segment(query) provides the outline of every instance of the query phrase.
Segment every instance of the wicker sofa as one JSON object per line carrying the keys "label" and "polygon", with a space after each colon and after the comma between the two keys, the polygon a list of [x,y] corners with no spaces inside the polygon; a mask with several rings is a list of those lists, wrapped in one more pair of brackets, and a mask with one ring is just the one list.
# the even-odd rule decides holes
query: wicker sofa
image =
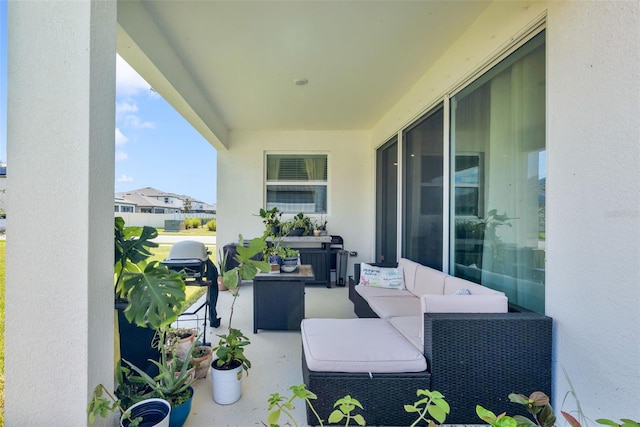
{"label": "wicker sofa", "polygon": [[[524,414],[521,406],[509,402],[508,395],[514,392],[527,394],[537,390],[551,394],[552,319],[541,314],[512,311],[505,313],[434,313],[422,312],[420,317],[422,353],[427,361],[427,369],[421,372],[400,372],[386,373],[323,371],[309,369],[303,344],[302,361],[303,377],[308,388],[319,396],[314,406],[325,421],[332,410],[334,401],[348,394],[362,401],[367,425],[410,425],[417,417],[404,411],[403,405],[416,401],[416,389],[440,390],[451,407],[451,412],[446,421],[447,424],[480,424],[474,407],[479,403],[497,413]],[[354,303],[355,312],[359,317],[370,318],[379,317],[355,289],[359,279],[359,264],[349,282],[349,295]],[[307,411],[308,425],[318,425],[315,416]],[[343,352],[348,354],[349,342],[342,343]],[[393,326],[393,318],[386,319]],[[397,332],[409,340],[405,333]],[[341,353],[339,344],[335,352]]]}

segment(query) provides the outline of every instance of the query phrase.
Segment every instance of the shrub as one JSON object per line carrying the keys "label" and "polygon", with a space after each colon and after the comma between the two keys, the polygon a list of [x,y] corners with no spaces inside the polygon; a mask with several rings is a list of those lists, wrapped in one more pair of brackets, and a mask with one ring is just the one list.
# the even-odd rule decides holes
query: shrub
{"label": "shrub", "polygon": [[210,231],[217,231],[217,222],[215,219],[211,219],[205,224],[206,228]]}
{"label": "shrub", "polygon": [[198,228],[201,226],[201,222],[199,218],[185,218],[184,221],[186,230],[187,229],[194,228]]}

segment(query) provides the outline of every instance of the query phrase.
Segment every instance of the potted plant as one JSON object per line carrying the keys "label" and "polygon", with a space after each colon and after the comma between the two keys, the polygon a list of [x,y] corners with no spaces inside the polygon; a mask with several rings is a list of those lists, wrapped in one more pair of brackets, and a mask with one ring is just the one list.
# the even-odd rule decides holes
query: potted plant
{"label": "potted plant", "polygon": [[233,295],[229,320],[229,334],[218,334],[220,340],[214,350],[217,358],[211,363],[213,398],[218,404],[232,404],[240,398],[242,382],[243,370],[248,374],[251,364],[244,354],[244,348],[250,343],[247,337],[239,330],[231,327],[235,302],[238,295],[240,280],[252,280],[259,271],[267,272],[271,269],[267,262],[253,259],[257,254],[264,253],[266,246],[265,240],[261,238],[253,238],[245,248],[242,236],[240,236],[240,244],[236,247],[237,252],[235,259],[238,265],[232,269],[224,272],[223,279],[224,284]]}
{"label": "potted plant", "polygon": [[312,225],[311,218],[307,216],[306,217],[302,211],[293,217],[289,222],[288,233],[289,236],[300,236],[309,234],[313,227]]}
{"label": "potted plant", "polygon": [[267,236],[269,235],[276,236],[280,235],[281,231],[281,218],[282,214],[276,206],[271,209],[267,210],[261,208],[259,212],[259,216],[263,219],[263,223],[265,226],[265,230],[264,235]]}
{"label": "potted plant", "polygon": [[142,382],[151,390],[151,396],[167,400],[171,407],[169,427],[181,427],[189,415],[194,391],[192,385],[195,380],[195,370],[191,363],[193,350],[196,346],[195,339],[190,345],[183,360],[178,355],[175,348],[167,337],[167,331],[162,331],[164,339],[158,341],[158,346],[161,356],[160,361],[151,360],[158,370],[158,375],[152,377],[137,366],[125,361],[138,376],[132,380]]}
{"label": "potted plant", "polygon": [[213,358],[213,350],[211,346],[207,345],[198,345],[193,350],[192,357],[190,363],[194,367],[195,371],[195,378],[197,379],[206,378]]}
{"label": "potted plant", "polygon": [[224,291],[229,290],[224,286],[223,279],[223,275],[226,270],[227,258],[228,253],[219,249],[217,258],[218,270],[219,274],[217,278],[218,291]]}
{"label": "potted plant", "polygon": [[109,413],[118,410],[121,414],[120,422],[121,426],[136,426],[143,425],[168,427],[171,407],[168,401],[150,397],[150,390],[140,383],[129,379],[129,370],[123,367],[118,363],[116,374],[118,382],[118,387],[114,396],[103,384],[99,384],[94,390],[92,398],[87,407],[89,423],[93,424],[97,417],[107,417]]}
{"label": "potted plant", "polygon": [[116,217],[114,225],[114,244],[115,250],[114,281],[115,306],[118,317],[118,331],[120,339],[120,352],[122,357],[145,369],[152,367],[148,359],[158,360],[159,354],[152,344],[156,330],[170,325],[182,311],[185,298],[185,286],[183,278],[179,273],[171,270],[157,261],[147,261],[152,254],[149,250],[159,245],[151,240],[159,235],[154,227],[125,227],[125,221],[120,217]]}
{"label": "potted plant", "polygon": [[323,215],[322,214],[319,220],[314,220],[314,226],[313,233],[315,237],[325,235],[327,234],[326,229],[327,220],[326,219],[325,220]]}
{"label": "potted plant", "polygon": [[288,247],[284,247],[284,255],[281,268],[283,272],[293,272],[297,267],[299,263],[299,250]]}
{"label": "potted plant", "polygon": [[264,255],[264,259],[270,264],[270,273],[280,273],[280,267],[285,254],[284,249],[281,245],[282,236],[271,236],[267,236],[271,239],[271,245],[265,243]]}
{"label": "potted plant", "polygon": [[196,330],[192,328],[169,328],[166,333],[166,341],[170,352],[174,352],[177,357],[182,361],[186,359],[190,348],[195,340],[196,334]]}

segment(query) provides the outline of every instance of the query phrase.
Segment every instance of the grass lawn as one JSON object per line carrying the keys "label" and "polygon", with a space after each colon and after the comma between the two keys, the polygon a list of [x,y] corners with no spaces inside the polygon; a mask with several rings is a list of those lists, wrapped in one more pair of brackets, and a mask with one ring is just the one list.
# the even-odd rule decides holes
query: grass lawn
{"label": "grass lawn", "polygon": [[163,228],[156,228],[159,235],[183,236],[215,236],[217,232],[213,231],[209,231],[206,227],[202,227],[198,228],[194,228],[178,231],[180,232],[165,232]]}

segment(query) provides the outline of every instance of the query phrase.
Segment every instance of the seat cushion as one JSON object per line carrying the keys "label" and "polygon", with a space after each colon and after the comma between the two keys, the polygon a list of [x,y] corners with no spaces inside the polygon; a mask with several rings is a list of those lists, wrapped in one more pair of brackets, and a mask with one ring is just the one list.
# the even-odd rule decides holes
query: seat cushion
{"label": "seat cushion", "polygon": [[303,320],[301,324],[302,343],[307,365],[311,371],[332,372],[373,373],[415,372],[425,371],[427,367],[426,360],[421,352],[385,320],[381,319],[321,319],[313,318]]}
{"label": "seat cushion", "polygon": [[398,266],[403,268],[405,286],[409,291],[413,291],[415,286],[415,280],[416,272],[417,268],[421,266],[420,264],[410,260],[402,258],[398,262]]}
{"label": "seat cushion", "polygon": [[508,313],[508,299],[504,294],[500,293],[495,294],[475,295],[425,295],[421,296],[421,306],[424,313]]}
{"label": "seat cushion", "polygon": [[368,298],[380,296],[395,297],[403,296],[406,297],[415,297],[413,294],[405,289],[393,289],[376,287],[357,285],[354,288],[356,292],[362,296],[366,301]]}
{"label": "seat cushion", "polygon": [[421,308],[420,299],[413,295],[411,296],[400,297],[379,296],[367,298],[367,301],[371,309],[382,319],[387,319],[391,317],[412,316],[416,316],[422,313]]}
{"label": "seat cushion", "polygon": [[451,276],[447,276],[445,279],[444,290],[443,294],[446,295],[455,294],[459,290],[466,289],[470,291],[470,295],[480,295],[499,294],[503,293],[489,288],[464,279],[457,277]]}
{"label": "seat cushion", "polygon": [[415,284],[412,292],[418,296],[426,294],[434,294],[441,295],[444,293],[445,279],[448,275],[440,271],[425,266],[421,266],[416,269]]}
{"label": "seat cushion", "polygon": [[423,336],[423,316],[405,316],[403,317],[392,317],[388,319],[389,323],[417,348],[421,353],[424,349]]}

